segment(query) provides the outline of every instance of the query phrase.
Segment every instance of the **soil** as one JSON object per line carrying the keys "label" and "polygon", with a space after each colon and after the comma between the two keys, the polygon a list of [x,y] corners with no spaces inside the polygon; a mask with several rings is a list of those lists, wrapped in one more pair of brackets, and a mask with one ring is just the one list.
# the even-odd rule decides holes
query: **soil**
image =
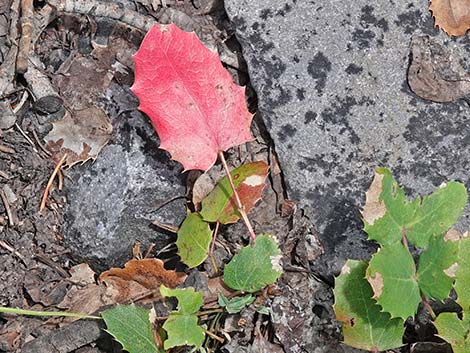
{"label": "soil", "polygon": [[[111,117],[121,118],[137,108],[120,106],[121,111],[113,111],[116,105],[109,96],[110,90],[128,92],[133,80],[131,57],[138,47],[146,29],[139,22],[127,23],[113,19],[117,16],[110,13],[109,18],[94,16],[100,7],[120,5],[116,11],[134,11],[150,22],[175,23],[186,31],[194,30],[206,44],[218,49],[224,63],[237,83],[248,86],[247,97],[251,111],[256,114],[256,97],[250,87],[241,51],[220,0],[120,0],[115,2],[96,1],[95,10],[87,13],[77,5],[75,11],[62,11],[58,1],[52,1],[52,14],[47,12],[48,1],[34,1],[35,21],[41,33],[34,33],[31,57],[40,62],[37,67],[51,86],[32,88],[31,78],[26,74],[17,74],[9,85],[7,75],[0,77],[0,109],[4,109],[0,133],[0,306],[39,310],[60,310],[66,308],[64,301],[72,295],[84,295],[71,279],[71,269],[83,262],[91,262],[81,252],[79,256],[67,246],[65,216],[69,202],[67,184],[61,188],[55,181],[46,199],[45,208],[40,210],[47,184],[58,161],[45,146],[45,138],[52,128],[52,123],[79,106],[85,105],[104,110]],[[227,154],[231,167],[235,167],[246,161],[264,160],[271,166],[271,173],[262,200],[249,215],[258,233],[273,233],[278,237],[284,258],[284,274],[272,292],[260,299],[271,311],[271,316],[261,315],[252,307],[222,320],[216,333],[231,338],[224,343],[206,342],[207,350],[229,352],[269,351],[278,352],[356,352],[340,344],[340,331],[332,310],[332,278],[311,270],[310,265],[323,251],[314,228],[303,210],[286,198],[283,176],[276,159],[275,150],[261,120],[255,116],[252,130],[257,140]],[[121,352],[120,346],[105,333],[100,322],[83,320],[77,321],[1,315],[0,320],[0,352],[51,352],[102,353]],[[215,258],[219,268],[238,249],[249,241],[244,226],[241,222],[221,228]],[[18,40],[9,32],[2,32],[2,20],[7,24],[18,15],[13,10],[19,1],[7,0],[0,9],[0,68],[14,69],[14,64],[8,65],[8,49]],[[149,255],[164,258],[167,268],[183,268],[175,261],[174,234],[153,249]],[[185,284],[201,288],[207,287],[206,275],[214,276],[212,264],[208,261],[190,272]],[[92,63],[99,74],[95,77],[83,75],[73,80],[73,69],[77,63]],[[185,180],[189,205],[194,181],[200,174],[187,172]],[[68,178],[82,168],[77,165],[62,169],[60,178]],[[106,263],[97,265],[91,261],[92,269],[96,272],[103,270]],[[164,246],[169,246],[170,251],[161,253]],[[39,13],[47,14],[40,20]],[[112,76],[107,76],[112,65]],[[129,250],[128,261],[133,256]]]}

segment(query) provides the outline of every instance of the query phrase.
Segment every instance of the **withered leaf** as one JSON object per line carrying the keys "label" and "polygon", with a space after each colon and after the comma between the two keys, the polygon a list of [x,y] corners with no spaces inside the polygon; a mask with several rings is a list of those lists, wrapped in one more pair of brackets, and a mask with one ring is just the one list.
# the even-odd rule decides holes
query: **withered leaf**
{"label": "withered leaf", "polygon": [[442,44],[428,36],[413,36],[411,43],[411,63],[408,70],[408,82],[411,89],[418,96],[425,99],[437,102],[452,102],[466,97],[470,92],[470,76],[460,64],[460,60],[448,49]]}
{"label": "withered leaf", "polygon": [[455,36],[463,36],[470,28],[470,0],[431,0],[430,3],[429,8],[435,20],[435,25],[445,31],[448,35]]}
{"label": "withered leaf", "polygon": [[76,110],[71,113],[67,112],[63,119],[53,123],[53,128],[45,138],[47,143],[46,148],[52,153],[54,160],[58,161],[64,154],[68,154],[65,163],[66,166],[71,166],[77,163],[84,162],[90,159],[95,159],[100,151],[108,142],[112,132],[112,125],[107,115],[102,109],[95,106],[90,106],[82,110]]}

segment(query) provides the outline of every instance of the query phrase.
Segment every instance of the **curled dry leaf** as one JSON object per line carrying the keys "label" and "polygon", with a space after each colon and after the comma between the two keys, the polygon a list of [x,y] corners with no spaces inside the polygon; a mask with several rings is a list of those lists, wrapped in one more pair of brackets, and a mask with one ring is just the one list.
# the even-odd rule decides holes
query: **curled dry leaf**
{"label": "curled dry leaf", "polygon": [[52,153],[54,160],[58,161],[64,154],[68,154],[64,165],[69,166],[92,159],[96,159],[97,155],[110,139],[112,132],[112,125],[107,115],[102,109],[95,106],[90,107],[70,113],[67,112],[63,119],[53,123],[53,128],[45,138],[47,143],[46,148]]}
{"label": "curled dry leaf", "polygon": [[458,52],[451,50],[438,41],[427,36],[413,36],[411,43],[411,63],[408,70],[408,82],[411,89],[418,96],[425,99],[437,102],[452,102],[466,97],[470,92],[470,76],[461,63],[461,56],[454,53]]}
{"label": "curled dry leaf", "polygon": [[470,0],[431,0],[430,3],[429,8],[435,20],[435,25],[445,31],[448,35],[455,36],[463,36],[470,28]]}
{"label": "curled dry leaf", "polygon": [[117,302],[121,302],[135,295],[141,294],[147,290],[158,290],[161,284],[171,288],[174,288],[184,282],[186,275],[182,273],[171,270],[166,270],[162,261],[154,258],[140,260],[134,259],[126,263],[123,269],[117,268],[113,268],[102,273],[98,280],[105,283],[111,291],[116,291]]}
{"label": "curled dry leaf", "polygon": [[384,177],[384,174],[375,173],[373,181],[369,189],[366,193],[366,202],[364,207],[362,211],[362,215],[364,219],[369,225],[373,225],[376,220],[381,218],[386,214],[387,209],[384,203],[380,198],[382,191],[382,181]]}
{"label": "curled dry leaf", "polygon": [[253,115],[248,112],[245,101],[245,89],[235,84],[229,73],[222,65],[216,53],[206,48],[194,33],[186,33],[173,24],[168,25],[155,25],[146,35],[139,50],[134,57],[135,65],[135,80],[132,90],[140,100],[139,108],[149,116],[161,140],[161,148],[169,151],[173,158],[183,164],[185,170],[195,169],[208,170],[215,162],[219,152],[252,140],[250,128]]}

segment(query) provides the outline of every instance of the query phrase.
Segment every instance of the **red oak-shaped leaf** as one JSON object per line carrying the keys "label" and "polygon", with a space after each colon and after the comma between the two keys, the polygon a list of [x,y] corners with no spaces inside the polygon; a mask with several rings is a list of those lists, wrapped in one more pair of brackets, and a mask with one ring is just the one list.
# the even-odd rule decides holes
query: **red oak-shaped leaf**
{"label": "red oak-shaped leaf", "polygon": [[139,108],[149,116],[161,140],[160,148],[169,151],[174,159],[183,164],[185,170],[194,169],[208,170],[216,161],[218,152],[249,141],[253,139],[250,130],[252,115],[247,111],[244,95],[245,89],[235,84],[230,75],[223,67],[216,53],[211,51],[204,46],[194,33],[186,33],[171,23],[170,25],[155,25],[146,35],[139,50],[134,57],[135,67],[135,80],[132,90],[140,100]]}

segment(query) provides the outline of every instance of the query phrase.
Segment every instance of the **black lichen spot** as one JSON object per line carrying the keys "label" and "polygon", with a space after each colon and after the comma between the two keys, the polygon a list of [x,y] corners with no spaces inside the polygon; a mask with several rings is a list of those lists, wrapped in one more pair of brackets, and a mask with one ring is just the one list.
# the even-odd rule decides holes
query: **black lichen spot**
{"label": "black lichen spot", "polygon": [[301,101],[305,99],[305,91],[306,93],[305,89],[301,88],[299,89],[297,89],[296,94],[297,98]]}
{"label": "black lichen spot", "polygon": [[271,17],[273,16],[272,10],[270,9],[263,9],[261,12],[260,17],[261,19],[266,20]]}
{"label": "black lichen spot", "polygon": [[350,75],[356,75],[361,73],[362,71],[363,73],[363,69],[362,67],[357,65],[353,63],[351,63],[344,71]]}
{"label": "black lichen spot", "polygon": [[428,16],[426,13],[424,20],[421,10],[417,9],[413,10],[414,5],[411,5],[411,9],[408,11],[399,15],[398,16],[398,20],[394,21],[396,25],[404,28],[404,32],[407,34],[411,34],[420,29],[424,34],[431,35],[436,35],[439,31],[434,25],[432,16]]}
{"label": "black lichen spot", "polygon": [[341,134],[348,132],[350,140],[353,144],[357,144],[360,142],[360,138],[351,126],[348,121],[348,117],[351,113],[351,109],[355,106],[371,105],[375,104],[370,98],[363,96],[359,102],[355,97],[351,96],[347,96],[343,99],[337,97],[334,103],[328,108],[324,110],[321,114],[322,120],[326,123],[333,124],[342,127],[339,132]]}
{"label": "black lichen spot", "polygon": [[370,30],[366,30],[356,29],[352,34],[352,40],[357,43],[357,45],[359,49],[363,49],[370,48],[371,46],[371,41],[377,36],[374,32]]}
{"label": "black lichen spot", "polygon": [[297,131],[297,129],[290,124],[286,124],[281,127],[281,131],[279,131],[277,135],[278,135],[280,142],[284,142],[286,141],[288,137],[293,137]]}
{"label": "black lichen spot", "polygon": [[232,19],[232,21],[236,28],[242,31],[245,31],[246,29],[246,22],[244,18],[239,16],[234,16]]}
{"label": "black lichen spot", "polygon": [[319,94],[321,94],[326,84],[328,74],[331,70],[331,63],[328,59],[322,52],[318,52],[308,64],[307,70],[309,75],[314,79],[317,80],[315,88]]}
{"label": "black lichen spot", "polygon": [[373,26],[377,27],[381,29],[385,32],[389,30],[388,23],[384,18],[378,19],[373,13],[374,8],[369,5],[367,5],[361,8],[361,10],[362,14],[360,18],[361,23],[362,27],[367,29],[371,26]]}
{"label": "black lichen spot", "polygon": [[257,29],[258,31],[259,25],[259,24],[260,23],[256,22],[252,24],[251,28],[256,31]]}
{"label": "black lichen spot", "polygon": [[285,4],[283,8],[277,11],[276,14],[277,16],[281,16],[284,17],[286,13],[290,12],[292,8],[289,4]]}
{"label": "black lichen spot", "polygon": [[295,56],[291,59],[296,63],[299,63],[300,61],[300,60],[297,55],[293,55]]}
{"label": "black lichen spot", "polygon": [[250,43],[251,43],[255,46],[256,46],[260,53],[261,54],[263,54],[270,50],[274,48],[274,44],[272,42],[270,43],[266,42],[261,36],[258,32],[251,34],[248,38]]}
{"label": "black lichen spot", "polygon": [[304,125],[305,124],[309,124],[311,122],[315,120],[318,114],[314,112],[310,111],[307,111],[305,115]]}

